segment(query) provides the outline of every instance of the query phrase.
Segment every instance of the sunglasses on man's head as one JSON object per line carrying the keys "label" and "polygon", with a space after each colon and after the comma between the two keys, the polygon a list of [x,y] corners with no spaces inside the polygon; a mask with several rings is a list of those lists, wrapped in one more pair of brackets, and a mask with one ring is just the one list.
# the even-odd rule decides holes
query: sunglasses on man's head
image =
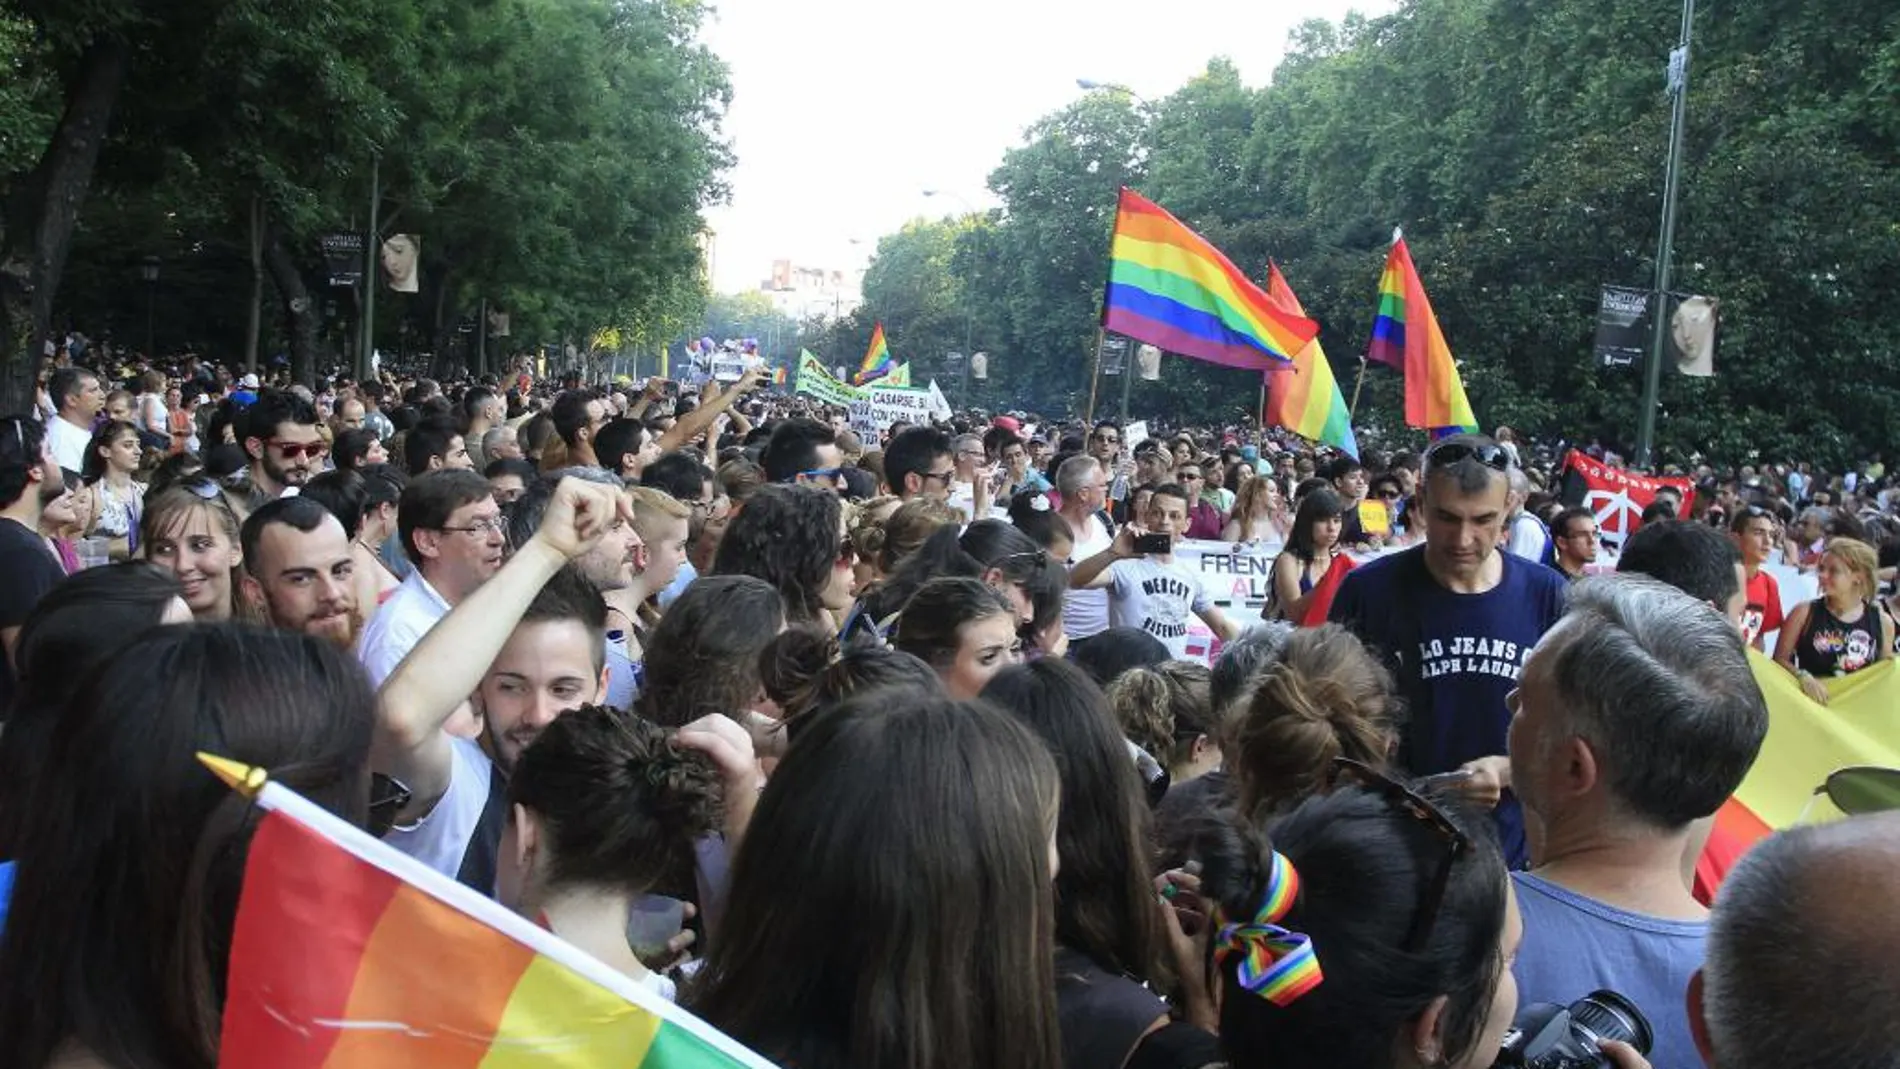
{"label": "sunglasses on man's head", "polygon": [[1426,460],[1428,466],[1452,465],[1468,459],[1474,459],[1486,466],[1499,471],[1508,471],[1512,465],[1508,451],[1495,444],[1474,444],[1463,442],[1449,441],[1438,444],[1427,451]]}

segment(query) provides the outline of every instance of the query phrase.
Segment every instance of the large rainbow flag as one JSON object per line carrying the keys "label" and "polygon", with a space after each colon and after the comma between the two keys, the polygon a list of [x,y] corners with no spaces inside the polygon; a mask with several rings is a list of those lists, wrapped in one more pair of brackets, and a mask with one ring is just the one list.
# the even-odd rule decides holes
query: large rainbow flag
{"label": "large rainbow flag", "polygon": [[1476,432],[1478,425],[1454,361],[1402,236],[1396,236],[1380,281],[1378,311],[1367,359],[1387,364],[1402,371],[1405,381],[1407,425],[1436,433]]}
{"label": "large rainbow flag", "polygon": [[434,872],[246,766],[201,754],[200,760],[265,811],[250,845],[232,943],[219,1063],[222,1069],[528,1069],[770,1069],[768,1062],[649,990],[498,904]]}
{"label": "large rainbow flag", "polygon": [[1805,695],[1792,675],[1761,652],[1749,649],[1750,664],[1769,710],[1769,728],[1758,758],[1733,798],[1718,812],[1711,837],[1696,869],[1697,894],[1707,901],[1726,874],[1748,849],[1774,831],[1800,823],[1839,818],[1840,814],[1825,796],[1816,797],[1816,790],[1839,768],[1858,766],[1900,768],[1900,668],[1892,658],[1842,678],[1823,681],[1831,696],[1828,706],[1820,706]]}
{"label": "large rainbow flag", "polygon": [[[1317,336],[1295,354],[1290,368],[1268,373],[1268,397],[1265,422],[1285,428],[1312,441],[1334,446],[1356,460],[1358,451],[1348,409],[1328,359]],[[1268,298],[1293,315],[1304,316],[1303,308],[1276,263],[1269,263]]]}
{"label": "large rainbow flag", "polygon": [[1111,244],[1111,262],[1102,315],[1103,328],[1178,354],[1226,366],[1263,370],[1289,361],[1317,336],[1318,324],[1275,303],[1215,247],[1157,205],[1123,187]]}
{"label": "large rainbow flag", "polygon": [[896,365],[891,357],[881,322],[875,325],[873,334],[866,354],[857,373],[853,377],[854,384],[861,385],[888,375],[895,370]]}

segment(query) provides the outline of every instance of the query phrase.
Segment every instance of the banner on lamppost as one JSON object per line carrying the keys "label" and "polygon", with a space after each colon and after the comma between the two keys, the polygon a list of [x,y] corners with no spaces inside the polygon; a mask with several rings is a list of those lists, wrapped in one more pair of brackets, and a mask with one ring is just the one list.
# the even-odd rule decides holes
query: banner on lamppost
{"label": "banner on lamppost", "polygon": [[1124,372],[1130,352],[1131,339],[1123,335],[1111,333],[1103,333],[1098,354],[1098,361],[1103,375],[1119,376]]}
{"label": "banner on lamppost", "polygon": [[381,263],[388,288],[394,292],[419,293],[419,266],[421,237],[415,234],[394,234],[381,242]]}
{"label": "banner on lamppost", "polygon": [[1649,309],[1653,291],[1617,286],[1603,286],[1601,290],[1595,345],[1595,355],[1600,366],[1606,368],[1630,367],[1640,363],[1647,349],[1651,335]]}
{"label": "banner on lamppost", "polygon": [[323,234],[319,240],[328,278],[327,285],[333,287],[349,287],[361,282],[364,274],[364,235],[358,232]]}
{"label": "banner on lamppost", "polygon": [[977,380],[988,380],[988,354],[983,352],[977,352],[970,357],[970,371],[971,377]]}
{"label": "banner on lamppost", "polygon": [[[1627,287],[1602,286],[1594,353],[1601,368],[1638,367],[1646,357],[1653,337],[1653,291]],[[1712,377],[1720,325],[1720,301],[1712,297],[1669,294],[1664,307],[1669,318],[1668,355],[1671,364],[1679,373],[1694,377]]]}
{"label": "banner on lamppost", "polygon": [[1136,364],[1139,377],[1145,381],[1157,381],[1160,377],[1160,368],[1162,352],[1158,347],[1151,344],[1143,344],[1136,350]]}

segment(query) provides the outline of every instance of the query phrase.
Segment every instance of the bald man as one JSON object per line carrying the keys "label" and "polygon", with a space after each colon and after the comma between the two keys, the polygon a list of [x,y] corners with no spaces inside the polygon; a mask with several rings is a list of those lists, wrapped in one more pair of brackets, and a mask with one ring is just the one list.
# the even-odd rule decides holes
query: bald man
{"label": "bald man", "polygon": [[1688,996],[1693,1032],[1704,1059],[1714,1069],[1889,1069],[1900,1064],[1900,914],[1891,907],[1900,886],[1900,813],[1889,812],[1783,831],[1754,848],[1724,882],[1710,920],[1705,967],[1690,982]]}

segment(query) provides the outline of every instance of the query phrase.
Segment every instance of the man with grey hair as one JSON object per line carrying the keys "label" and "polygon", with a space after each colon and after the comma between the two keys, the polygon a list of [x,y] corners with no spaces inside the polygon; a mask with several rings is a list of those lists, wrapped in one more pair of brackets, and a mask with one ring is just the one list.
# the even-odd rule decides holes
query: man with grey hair
{"label": "man with grey hair", "polygon": [[1688,986],[1689,1015],[1697,1046],[1710,1069],[1896,1069],[1900,1057],[1900,916],[1890,907],[1900,880],[1900,813],[1886,812],[1786,830],[1757,845],[1725,880],[1710,920],[1706,962]]}
{"label": "man with grey hair", "polygon": [[1422,543],[1364,564],[1345,575],[1328,615],[1388,658],[1411,718],[1402,740],[1400,763],[1415,775],[1456,774],[1449,785],[1477,803],[1492,806],[1507,861],[1519,867],[1528,859],[1520,807],[1510,792],[1511,766],[1504,754],[1511,715],[1505,703],[1533,646],[1562,614],[1566,582],[1555,572],[1502,550],[1509,498],[1510,455],[1491,440],[1472,434],[1440,439],[1426,454],[1416,502],[1408,514],[1424,536]]}
{"label": "man with grey hair", "polygon": [[1658,1066],[1693,1066],[1696,1057],[1682,995],[1703,958],[1708,916],[1682,877],[1695,823],[1714,814],[1741,783],[1761,748],[1768,714],[1737,629],[1708,603],[1649,577],[1628,574],[1585,578],[1570,588],[1569,610],[1534,648],[1510,701],[1515,714],[1508,734],[1512,782],[1528,816],[1535,869],[1513,874],[1525,934],[1513,968],[1523,1002],[1566,1003],[1591,990],[1611,989],[1632,999],[1655,1031],[1651,1060]]}
{"label": "man with grey hair", "polygon": [[482,454],[491,464],[494,460],[512,459],[522,459],[523,453],[519,443],[516,428],[507,424],[499,424],[491,428],[483,434],[480,445]]}
{"label": "man with grey hair", "polygon": [[[1115,538],[1112,526],[1105,517],[1109,479],[1099,460],[1087,455],[1076,455],[1063,462],[1056,471],[1056,487],[1061,499],[1059,514],[1068,524],[1074,537],[1069,564],[1087,559],[1109,548]],[[1104,590],[1085,590],[1071,589],[1064,594],[1063,626],[1072,647],[1107,630],[1109,623],[1108,593]]]}
{"label": "man with grey hair", "polygon": [[1514,466],[1508,474],[1510,499],[1510,518],[1506,526],[1507,550],[1525,559],[1549,566],[1555,567],[1555,545],[1549,530],[1537,516],[1527,511],[1526,505],[1532,492],[1532,486],[1522,469]]}

